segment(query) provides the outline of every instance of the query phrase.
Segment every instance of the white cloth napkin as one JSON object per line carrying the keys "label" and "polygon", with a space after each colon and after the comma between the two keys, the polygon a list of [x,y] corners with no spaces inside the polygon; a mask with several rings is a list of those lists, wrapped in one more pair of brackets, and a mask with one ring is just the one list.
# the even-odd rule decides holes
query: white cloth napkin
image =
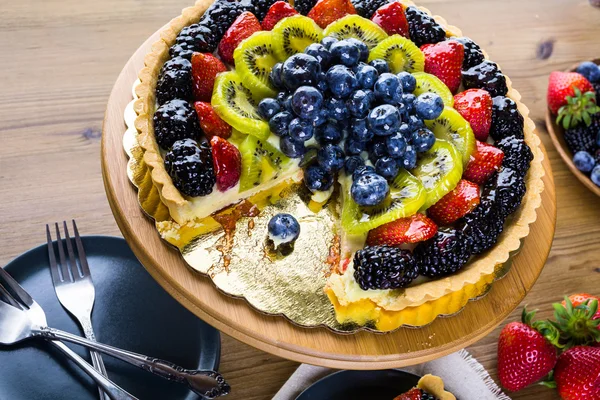
{"label": "white cloth napkin", "polygon": [[[433,361],[418,365],[404,368],[402,370],[418,375],[433,374],[441,377],[444,381],[446,389],[462,400],[511,400],[495,383],[481,364],[464,349],[457,352]],[[304,390],[317,381],[335,371],[327,368],[302,364],[294,373],[272,400],[293,400]]]}

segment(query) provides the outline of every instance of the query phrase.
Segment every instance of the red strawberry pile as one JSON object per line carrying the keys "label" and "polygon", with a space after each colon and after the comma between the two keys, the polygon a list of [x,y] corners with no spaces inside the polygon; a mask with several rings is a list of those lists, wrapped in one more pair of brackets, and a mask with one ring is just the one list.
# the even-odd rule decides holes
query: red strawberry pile
{"label": "red strawberry pile", "polygon": [[534,313],[523,310],[521,322],[513,322],[505,326],[501,332],[498,345],[498,372],[501,385],[507,390],[518,391],[538,381],[542,384],[556,389],[563,400],[600,400],[600,311],[598,307],[599,297],[583,293],[570,296],[562,302],[553,304],[555,311],[553,320],[533,321]]}

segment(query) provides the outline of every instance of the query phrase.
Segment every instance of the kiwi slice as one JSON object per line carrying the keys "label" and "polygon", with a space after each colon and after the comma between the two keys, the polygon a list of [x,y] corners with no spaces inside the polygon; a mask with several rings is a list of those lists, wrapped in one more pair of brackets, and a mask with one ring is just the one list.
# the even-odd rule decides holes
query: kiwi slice
{"label": "kiwi slice", "polygon": [[461,153],[449,142],[441,139],[437,139],[433,147],[428,151],[420,155],[417,164],[416,168],[412,170],[415,175],[423,184],[426,194],[426,200],[421,209],[426,209],[436,203],[445,195],[454,189],[462,177],[463,167]]}
{"label": "kiwi slice", "polygon": [[250,89],[239,74],[233,71],[230,71],[219,74],[216,79],[212,98],[211,102],[214,109],[220,117],[234,128],[240,132],[255,136],[261,139],[266,139],[270,134],[270,129],[268,123],[262,119],[258,113],[257,108],[259,98]]}
{"label": "kiwi slice", "polygon": [[402,170],[390,184],[390,193],[387,199],[380,205],[366,209],[359,206],[352,198],[350,194],[350,190],[352,183],[351,175],[343,179],[343,189],[342,227],[349,234],[363,234],[377,227],[395,220],[401,218],[410,216],[414,214],[422,207],[426,200],[427,196],[424,188],[420,181],[408,171]]}
{"label": "kiwi slice", "polygon": [[462,155],[463,165],[465,168],[468,163],[472,154],[476,148],[476,140],[470,125],[456,110],[450,107],[445,107],[440,116],[434,120],[426,120],[424,124],[435,134],[436,138],[446,140],[453,144]]}
{"label": "kiwi slice", "polygon": [[416,88],[413,93],[417,96],[421,94],[426,92],[430,92],[438,94],[442,99],[445,106],[452,107],[454,103],[454,99],[452,94],[449,89],[439,78],[434,75],[423,72],[417,72],[413,74],[417,82],[416,84]]}
{"label": "kiwi slice", "polygon": [[260,31],[255,33],[247,39],[241,42],[234,52],[234,57],[236,70],[243,80],[257,96],[262,98],[269,97],[275,97],[277,92],[269,82],[269,74],[272,68],[278,61],[274,50],[272,32],[264,31]]}
{"label": "kiwi slice", "polygon": [[348,15],[328,25],[324,31],[324,36],[332,36],[339,40],[351,38],[355,38],[365,43],[369,49],[371,49],[388,37],[387,33],[376,24],[373,22],[357,15]]}
{"label": "kiwi slice", "polygon": [[[241,142],[239,148],[241,155],[242,165],[239,191],[242,192],[253,188],[261,184],[277,178],[278,174],[288,166],[291,160],[281,152],[267,140],[260,139],[255,136],[249,135]],[[278,139],[273,135],[270,140]]]}
{"label": "kiwi slice", "polygon": [[310,18],[300,15],[295,15],[281,20],[275,26],[272,31],[273,39],[272,39],[276,54],[279,60],[283,61],[293,55],[304,51],[306,47],[313,43],[319,43],[323,37],[322,29]]}
{"label": "kiwi slice", "polygon": [[424,71],[424,65],[425,59],[423,54],[419,48],[410,40],[402,36],[395,34],[387,38],[382,41],[370,51],[369,57],[369,61],[376,59],[384,59],[388,64],[391,72],[396,73],[404,71],[412,73],[420,71]]}

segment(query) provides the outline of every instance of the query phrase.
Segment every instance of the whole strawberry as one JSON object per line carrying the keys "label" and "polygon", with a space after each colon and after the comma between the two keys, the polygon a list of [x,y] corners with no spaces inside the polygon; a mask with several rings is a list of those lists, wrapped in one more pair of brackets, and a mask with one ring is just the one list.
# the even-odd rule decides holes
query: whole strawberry
{"label": "whole strawberry", "polygon": [[437,231],[437,225],[430,219],[420,213],[418,213],[410,217],[402,218],[380,226],[370,231],[367,238],[367,245],[371,246],[380,245],[387,245],[394,246],[406,243],[415,243],[427,240],[434,236]]}
{"label": "whole strawberry", "polygon": [[212,96],[215,79],[217,74],[226,71],[227,67],[216,57],[212,54],[208,53],[193,53],[191,60],[192,66],[192,78],[194,99],[198,101],[210,102]]}
{"label": "whole strawberry", "polygon": [[537,322],[532,325],[532,319],[536,312],[528,313],[524,307],[522,317],[522,322],[512,322],[505,326],[501,332],[498,345],[498,374],[502,386],[511,391],[518,391],[548,375],[555,365],[557,360],[557,349],[538,330],[546,329],[552,331],[552,326],[543,322]]}
{"label": "whole strawberry", "polygon": [[555,71],[550,74],[547,96],[547,100],[548,106],[553,114],[557,114],[560,108],[568,103],[567,96],[575,97],[575,92],[574,88],[578,88],[581,93],[594,92],[593,86],[591,84],[583,75],[573,72],[561,72]]}
{"label": "whole strawberry", "polygon": [[420,47],[425,57],[425,72],[435,75],[449,88],[452,93],[456,92],[460,86],[462,78],[462,65],[464,57],[464,47],[461,43],[454,41],[445,41],[434,44],[427,44]]}
{"label": "whole strawberry", "polygon": [[497,171],[498,171],[504,158],[504,152],[495,146],[479,141],[477,141],[477,147],[470,160],[463,174],[463,178],[469,181],[482,185]]}
{"label": "whole strawberry", "polygon": [[469,89],[454,96],[454,107],[464,119],[469,122],[476,138],[481,141],[486,141],[488,137],[492,120],[492,109],[493,101],[491,96],[486,90],[480,89]]}
{"label": "whole strawberry", "polygon": [[265,17],[262,22],[262,29],[268,31],[272,30],[275,25],[282,19],[291,16],[299,14],[290,4],[284,1],[277,1],[270,7]]}
{"label": "whole strawberry", "polygon": [[600,348],[587,346],[576,346],[562,353],[558,359],[554,372],[554,379],[556,383],[557,389],[562,399],[567,400],[600,400]]}
{"label": "whole strawberry", "polygon": [[579,293],[565,298],[564,302],[553,304],[555,321],[554,326],[561,332],[561,341],[566,348],[572,347],[576,345],[593,345],[600,342],[600,321],[599,298],[595,296],[584,293]]}
{"label": "whole strawberry", "polygon": [[253,13],[246,11],[239,15],[226,32],[219,44],[218,52],[221,59],[230,64],[234,64],[233,54],[236,47],[245,39],[249,37],[254,33],[260,31],[262,28],[260,23]]}
{"label": "whole strawberry", "polygon": [[409,27],[404,8],[400,2],[390,2],[376,10],[371,19],[374,22],[378,25],[389,35],[398,34],[407,38],[409,38]]}
{"label": "whole strawberry", "polygon": [[214,170],[215,170],[217,189],[222,192],[223,192],[237,184],[240,178],[241,172],[241,155],[237,147],[226,140],[215,135],[210,141],[212,151]]}

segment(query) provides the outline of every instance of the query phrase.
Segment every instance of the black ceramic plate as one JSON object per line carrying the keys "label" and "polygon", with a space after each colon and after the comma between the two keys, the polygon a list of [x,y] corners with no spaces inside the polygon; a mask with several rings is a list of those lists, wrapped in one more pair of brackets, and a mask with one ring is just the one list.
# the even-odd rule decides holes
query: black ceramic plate
{"label": "black ceramic plate", "polygon": [[[123,239],[99,236],[82,237],[96,291],[96,299],[93,314],[93,324],[98,341],[143,354],[171,361],[185,368],[198,369],[217,369],[220,355],[220,333],[193,315],[173,299],[155,282],[138,261]],[[21,400],[72,400],[98,399],[97,389],[93,381],[63,355],[46,342],[31,340],[12,347],[0,346],[0,399]],[[52,284],[46,245],[42,245],[23,254],[4,267],[32,296],[45,310],[49,325],[72,333],[81,334],[77,325],[57,301]],[[141,400],[151,399],[188,400],[199,398],[183,385],[173,383],[115,359],[103,356],[110,379]],[[87,350],[69,343],[71,348],[89,361]]]}
{"label": "black ceramic plate", "polygon": [[406,372],[395,370],[380,370],[376,371],[342,371],[329,375],[315,383],[299,395],[296,400],[391,400],[415,386],[416,386],[420,377]]}

